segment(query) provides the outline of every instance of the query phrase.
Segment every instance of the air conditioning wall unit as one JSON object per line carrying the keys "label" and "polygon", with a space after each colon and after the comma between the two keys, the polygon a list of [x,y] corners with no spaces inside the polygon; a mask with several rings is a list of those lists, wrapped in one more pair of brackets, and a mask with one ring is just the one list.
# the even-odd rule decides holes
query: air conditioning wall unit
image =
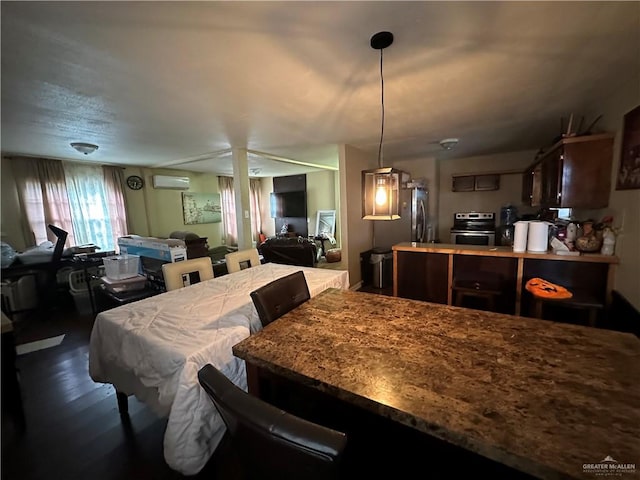
{"label": "air conditioning wall unit", "polygon": [[172,189],[185,190],[189,189],[190,185],[190,181],[189,177],[173,176],[157,175],[153,175],[153,187],[159,189]]}

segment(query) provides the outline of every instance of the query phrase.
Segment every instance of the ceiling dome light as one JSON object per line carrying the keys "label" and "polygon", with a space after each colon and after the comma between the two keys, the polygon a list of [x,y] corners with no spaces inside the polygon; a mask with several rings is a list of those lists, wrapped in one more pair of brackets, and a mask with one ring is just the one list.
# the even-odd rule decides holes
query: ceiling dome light
{"label": "ceiling dome light", "polygon": [[439,143],[443,149],[447,150],[451,150],[458,144],[459,140],[458,138],[448,138],[441,140]]}
{"label": "ceiling dome light", "polygon": [[96,151],[99,147],[96,145],[88,143],[78,142],[73,142],[69,144],[77,151],[86,155],[90,154]]}

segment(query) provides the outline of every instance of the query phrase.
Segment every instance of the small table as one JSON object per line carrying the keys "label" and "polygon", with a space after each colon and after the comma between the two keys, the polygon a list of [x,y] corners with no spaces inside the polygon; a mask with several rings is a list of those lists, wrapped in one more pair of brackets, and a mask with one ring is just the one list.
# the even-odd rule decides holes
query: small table
{"label": "small table", "polygon": [[246,361],[248,387],[254,390],[259,369],[325,393],[380,416],[445,441],[538,478],[593,478],[593,472],[584,470],[584,464],[599,464],[608,454],[622,464],[640,463],[640,339],[630,334],[372,294],[328,289],[233,347],[234,354]]}
{"label": "small table", "polygon": [[113,303],[112,307],[123,305],[163,293],[161,291],[148,287],[138,290],[134,290],[125,292],[117,293],[109,291],[104,285],[100,285],[96,290],[106,299],[108,303]]}

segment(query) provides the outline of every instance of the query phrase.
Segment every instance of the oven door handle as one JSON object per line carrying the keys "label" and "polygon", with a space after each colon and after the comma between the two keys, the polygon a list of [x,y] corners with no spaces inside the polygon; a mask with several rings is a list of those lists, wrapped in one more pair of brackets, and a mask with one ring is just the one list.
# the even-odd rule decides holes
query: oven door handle
{"label": "oven door handle", "polygon": [[451,230],[451,234],[459,235],[464,236],[486,236],[495,235],[495,231],[467,231]]}

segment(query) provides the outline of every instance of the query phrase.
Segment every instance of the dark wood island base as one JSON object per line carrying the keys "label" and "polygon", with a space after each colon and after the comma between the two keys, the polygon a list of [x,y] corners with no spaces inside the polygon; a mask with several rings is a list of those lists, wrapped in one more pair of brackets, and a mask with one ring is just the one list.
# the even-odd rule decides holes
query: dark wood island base
{"label": "dark wood island base", "polygon": [[[541,253],[513,252],[511,247],[499,247],[441,244],[402,243],[393,246],[394,262],[394,296],[451,305],[455,304],[454,288],[455,278],[459,276],[468,277],[476,276],[480,281],[487,276],[496,276],[502,279],[501,294],[495,310],[499,312],[533,317],[540,316],[540,309],[536,309],[532,298],[523,285],[531,278],[540,277],[569,289],[580,302],[575,302],[576,307],[593,305],[603,310],[611,303],[611,293],[614,287],[615,268],[619,261],[617,257],[598,254],[584,254],[575,256]],[[587,309],[582,323],[596,325],[596,315]]]}
{"label": "dark wood island base", "polygon": [[[623,464],[640,464],[640,348],[640,340],[631,334],[359,292],[329,289],[233,347],[234,354],[246,361],[251,389],[256,385],[256,368],[346,403],[388,423],[400,425],[536,478],[593,478],[593,473],[583,470],[583,464],[596,464],[609,455]],[[365,429],[360,434],[388,445],[397,439]],[[323,399],[314,410],[332,409]],[[427,462],[433,461],[427,450],[422,452]]]}

